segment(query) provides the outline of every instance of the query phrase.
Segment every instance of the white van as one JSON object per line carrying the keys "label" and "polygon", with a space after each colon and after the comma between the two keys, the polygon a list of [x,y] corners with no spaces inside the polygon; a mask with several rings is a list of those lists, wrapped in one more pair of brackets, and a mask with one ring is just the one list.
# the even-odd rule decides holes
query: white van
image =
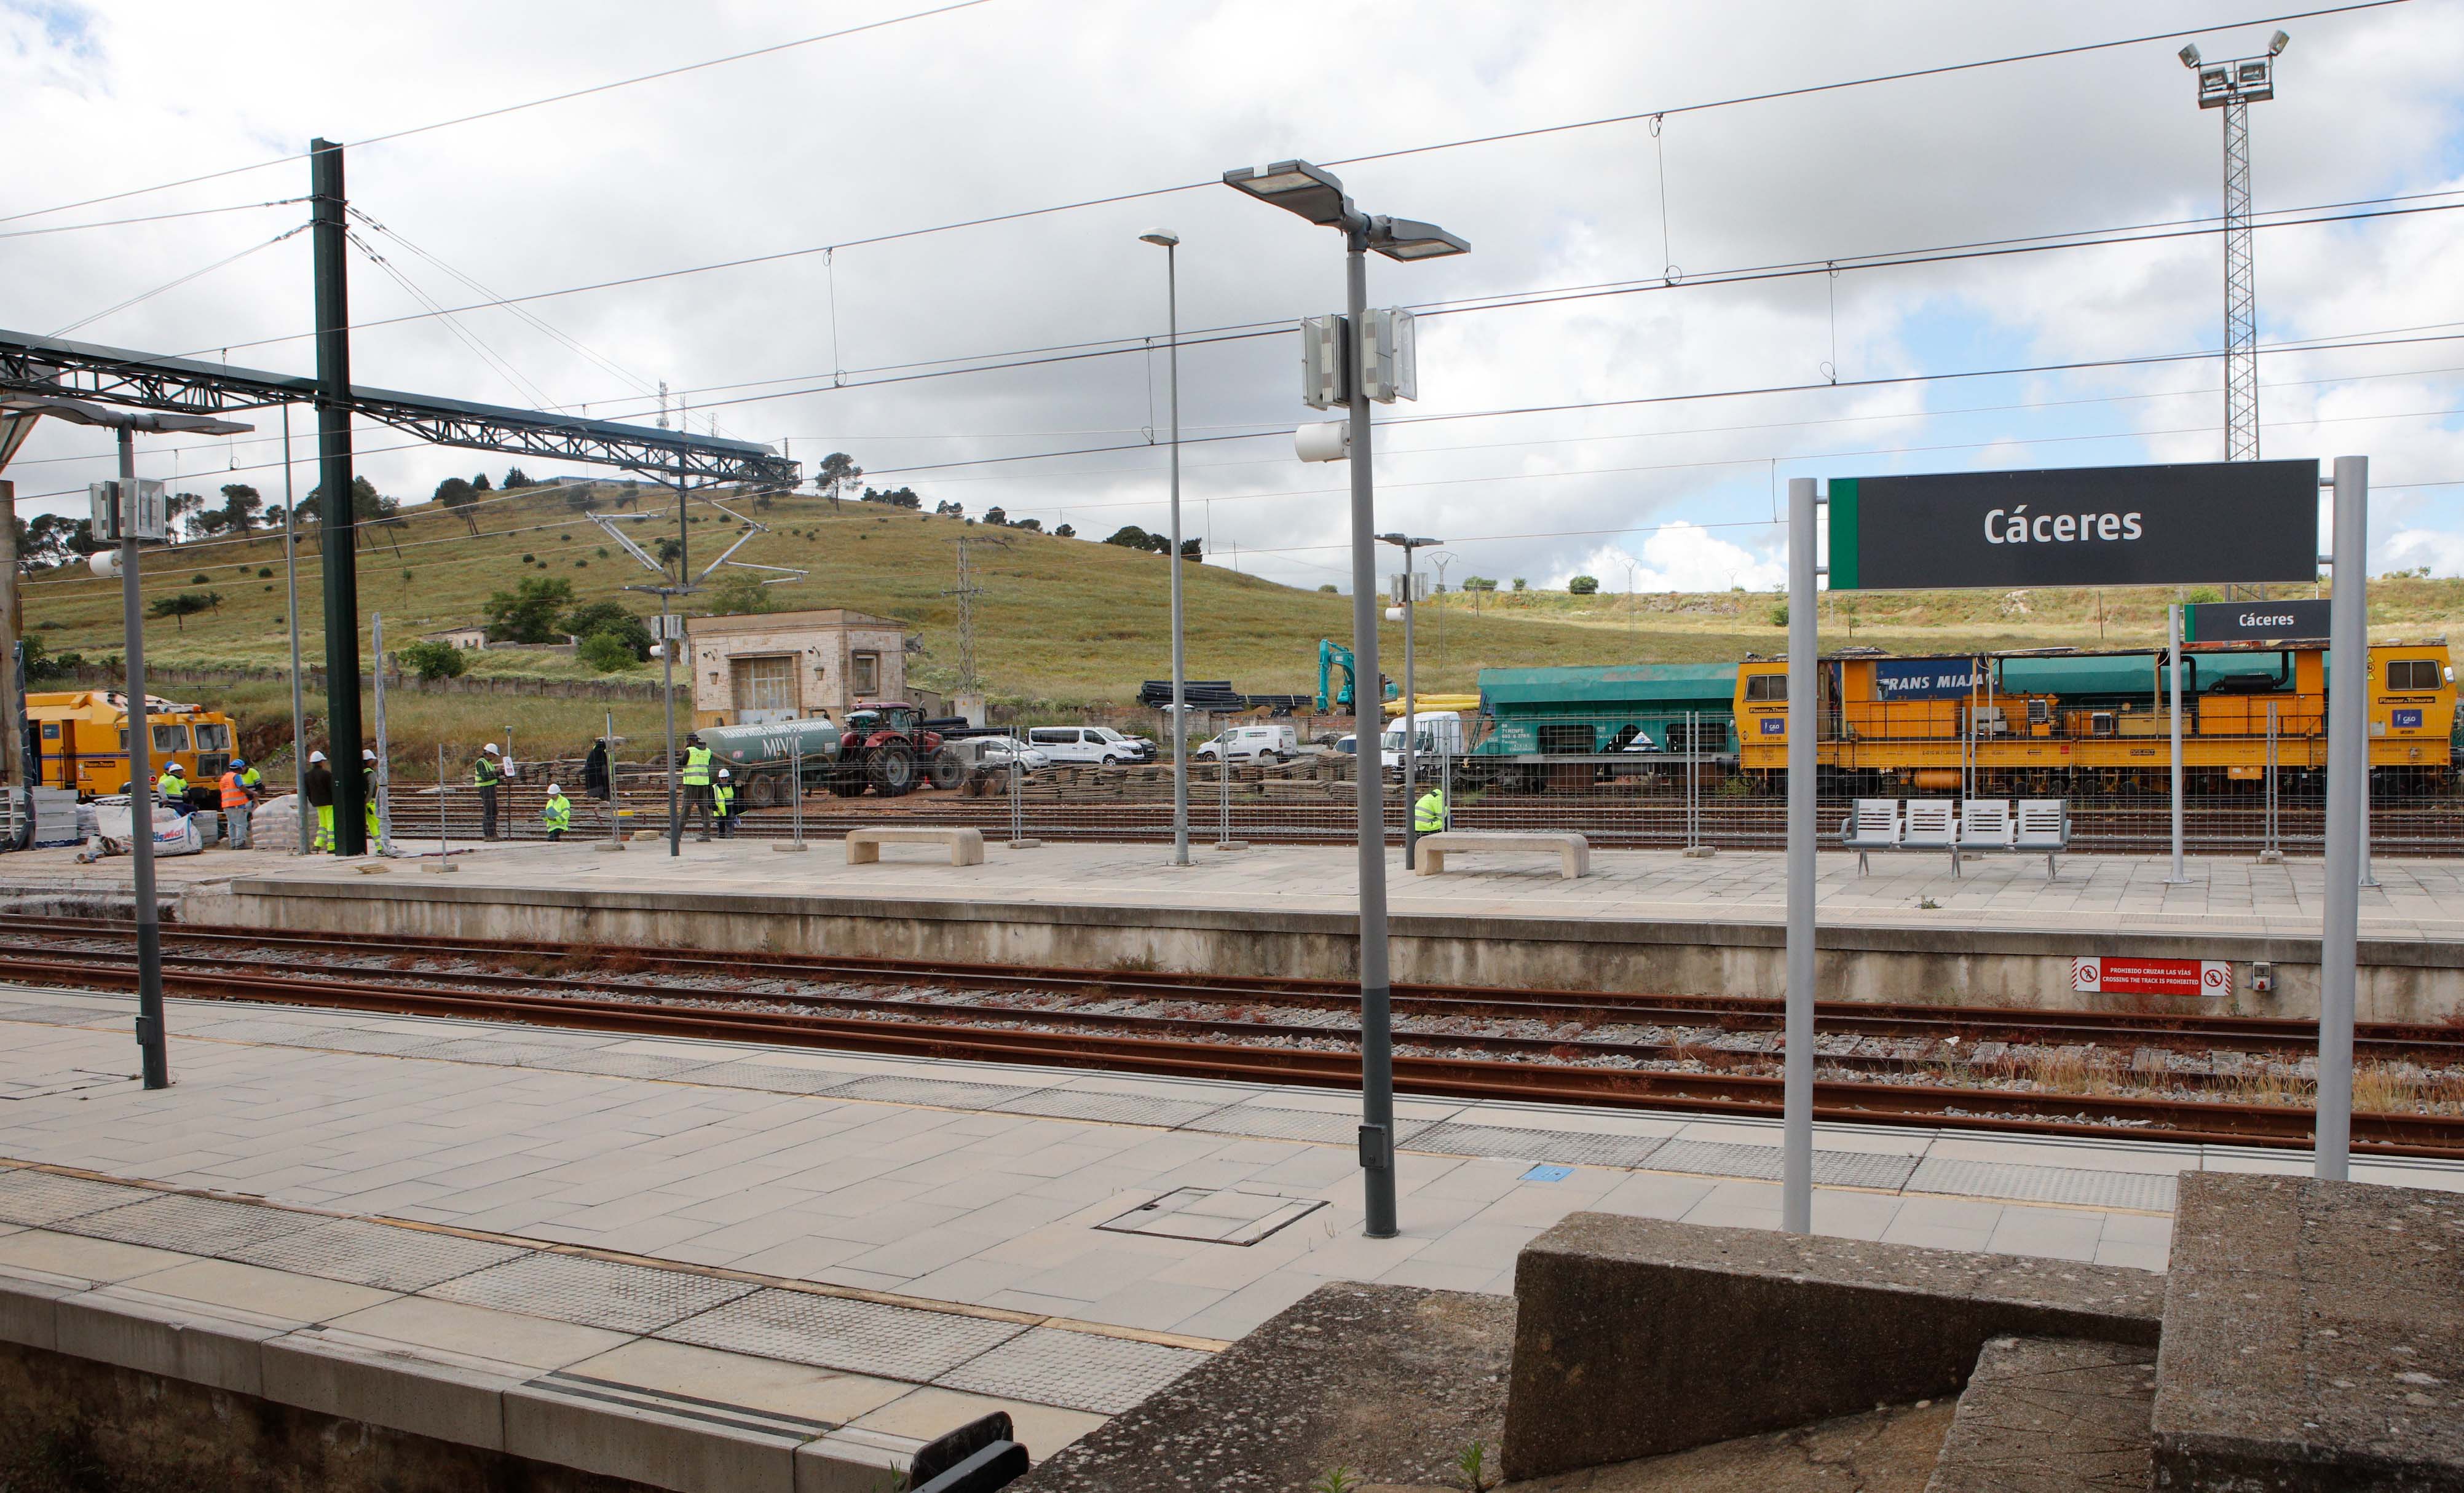
{"label": "white van", "polygon": [[1054,763],[1118,765],[1143,760],[1145,755],[1137,742],[1107,728],[1068,726],[1030,728],[1026,734],[1026,745],[1045,754]]}
{"label": "white van", "polygon": [[1223,755],[1235,761],[1270,757],[1287,761],[1298,753],[1297,732],[1290,724],[1271,724],[1235,726],[1193,750],[1193,757],[1211,761]]}
{"label": "white van", "polygon": [[[1466,739],[1462,719],[1458,714],[1443,712],[1419,713],[1412,718],[1415,736],[1412,747],[1417,757],[1434,759],[1440,757],[1461,757],[1465,753]],[[1398,773],[1402,765],[1405,725],[1401,717],[1387,724],[1380,741],[1382,765]]]}

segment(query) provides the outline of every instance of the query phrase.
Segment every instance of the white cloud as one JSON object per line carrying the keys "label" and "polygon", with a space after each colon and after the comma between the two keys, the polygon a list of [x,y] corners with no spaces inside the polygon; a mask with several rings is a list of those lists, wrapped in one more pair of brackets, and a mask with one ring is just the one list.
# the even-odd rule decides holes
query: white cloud
{"label": "white cloud", "polygon": [[1689,522],[1677,521],[1650,535],[1639,547],[1639,557],[1621,546],[1597,547],[1576,566],[1553,577],[1549,584],[1562,590],[1573,574],[1589,574],[1599,580],[1603,591],[1722,591],[1740,586],[1748,590],[1772,590],[1786,585],[1786,567]]}

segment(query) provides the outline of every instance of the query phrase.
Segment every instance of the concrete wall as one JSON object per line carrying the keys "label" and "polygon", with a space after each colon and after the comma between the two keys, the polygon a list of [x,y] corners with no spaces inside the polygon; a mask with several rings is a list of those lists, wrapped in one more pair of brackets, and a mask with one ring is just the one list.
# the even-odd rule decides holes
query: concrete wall
{"label": "concrete wall", "polygon": [[[189,889],[178,907],[182,921],[253,927],[943,960],[1075,969],[1140,969],[1336,979],[1356,977],[1356,923],[1345,914],[852,897],[535,889],[373,880],[347,884],[290,880],[276,873]],[[1817,971],[1825,999],[2077,1009],[2166,1009],[2315,1019],[2318,1005],[2318,940],[2230,936],[2079,934],[1833,927],[1821,931]],[[1406,915],[1392,920],[1394,978],[1429,984],[1777,997],[1785,987],[1783,930],[1763,924]],[[2434,1021],[2464,1008],[2464,942],[2363,941],[2358,1017],[2365,1021]],[[2206,1004],[2077,994],[2070,989],[2070,958],[2086,953],[2235,960],[2239,992]],[[2266,996],[2246,989],[2249,960],[2274,963],[2277,988]]]}

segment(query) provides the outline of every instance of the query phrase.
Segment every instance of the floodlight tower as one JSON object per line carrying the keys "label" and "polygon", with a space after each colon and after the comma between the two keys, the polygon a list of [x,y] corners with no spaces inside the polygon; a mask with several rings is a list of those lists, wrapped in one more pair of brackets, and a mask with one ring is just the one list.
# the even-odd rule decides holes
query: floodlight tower
{"label": "floodlight tower", "polygon": [[2273,63],[2289,43],[2289,35],[2280,29],[2273,33],[2265,55],[2212,63],[2204,62],[2195,45],[2183,47],[2178,56],[2196,76],[2199,107],[2223,110],[2224,173],[2226,460],[2257,460],[2260,455],[2257,383],[2255,267],[2251,230],[2252,197],[2247,104],[2274,98]]}

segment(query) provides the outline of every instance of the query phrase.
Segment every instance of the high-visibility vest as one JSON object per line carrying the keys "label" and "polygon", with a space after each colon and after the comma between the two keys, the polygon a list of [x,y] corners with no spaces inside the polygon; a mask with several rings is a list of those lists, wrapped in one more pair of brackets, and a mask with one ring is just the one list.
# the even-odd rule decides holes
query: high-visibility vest
{"label": "high-visibility vest", "polygon": [[227,771],[220,779],[220,807],[226,810],[245,806],[250,801],[250,795],[242,780],[241,775],[235,771]]}
{"label": "high-visibility vest", "polygon": [[1415,803],[1415,830],[1421,833],[1441,832],[1444,829],[1445,812],[1445,801],[1441,791],[1433,788]]}
{"label": "high-visibility vest", "polygon": [[253,793],[262,787],[261,772],[255,767],[251,765],[240,777],[240,785]]}
{"label": "high-visibility vest", "polygon": [[366,838],[372,843],[381,837],[381,821],[378,803],[372,790],[363,804],[363,820]]}
{"label": "high-visibility vest", "polygon": [[730,805],[735,795],[735,790],[731,784],[723,782],[714,785],[714,799],[716,815],[726,817],[730,811]]}
{"label": "high-visibility vest", "polygon": [[158,780],[158,787],[162,797],[166,801],[185,799],[188,786],[187,779],[178,774],[166,771],[161,775]]}
{"label": "high-visibility vest", "polygon": [[709,786],[712,781],[712,770],[713,752],[706,747],[689,746],[680,780],[684,786]]}
{"label": "high-visibility vest", "polygon": [[502,778],[501,768],[494,757],[483,755],[474,765],[474,782],[477,787],[488,788],[496,786]]}
{"label": "high-visibility vest", "polygon": [[561,793],[548,798],[543,808],[542,818],[545,827],[553,832],[569,828],[571,821],[571,804],[567,798]]}

